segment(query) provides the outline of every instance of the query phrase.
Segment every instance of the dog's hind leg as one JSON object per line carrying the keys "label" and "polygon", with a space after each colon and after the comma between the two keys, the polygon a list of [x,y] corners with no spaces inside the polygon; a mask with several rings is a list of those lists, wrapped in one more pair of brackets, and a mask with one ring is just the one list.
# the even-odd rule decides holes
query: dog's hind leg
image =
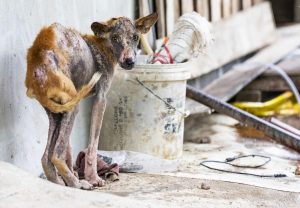
{"label": "dog's hind leg", "polygon": [[89,182],[83,180],[79,180],[74,174],[73,171],[73,167],[69,168],[70,164],[70,159],[66,158],[72,156],[68,154],[68,150],[69,140],[72,128],[74,123],[75,117],[78,111],[78,107],[75,107],[75,109],[69,112],[63,113],[62,116],[57,140],[54,149],[53,155],[51,156],[51,160],[52,162],[55,166],[59,174],[60,175],[61,175],[68,186],[77,188],[86,189],[92,189],[92,185],[88,183]]}
{"label": "dog's hind leg", "polygon": [[106,98],[100,94],[96,96],[93,106],[92,111],[91,123],[90,132],[90,139],[85,158],[85,165],[84,176],[86,180],[94,186],[104,186],[105,182],[105,181],[100,178],[97,173],[97,152],[101,128],[105,109],[106,105]]}
{"label": "dog's hind leg", "polygon": [[61,116],[60,114],[56,114],[51,112],[47,109],[45,108],[47,114],[49,119],[49,124],[48,139],[45,151],[42,158],[42,166],[47,179],[53,182],[58,184],[65,185],[65,184],[61,177],[59,177],[55,168],[51,161],[51,157],[53,153],[54,146],[59,132]]}
{"label": "dog's hind leg", "polygon": [[69,143],[67,148],[66,157],[66,161],[67,165],[72,172],[73,172],[73,165],[72,154],[72,150],[70,142]]}

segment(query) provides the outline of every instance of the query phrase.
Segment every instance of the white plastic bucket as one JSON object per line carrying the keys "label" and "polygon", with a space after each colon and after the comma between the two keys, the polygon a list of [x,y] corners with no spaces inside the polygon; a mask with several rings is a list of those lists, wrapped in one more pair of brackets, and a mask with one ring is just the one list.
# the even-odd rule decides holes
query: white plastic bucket
{"label": "white plastic bucket", "polygon": [[176,159],[182,155],[183,141],[184,119],[186,88],[186,80],[190,77],[190,73],[186,71],[186,63],[181,64],[160,65],[146,64],[137,64],[135,68],[131,71],[121,70],[117,70],[109,93],[107,99],[107,106],[104,117],[100,138],[99,149],[104,150],[129,150],[153,155],[165,159]]}

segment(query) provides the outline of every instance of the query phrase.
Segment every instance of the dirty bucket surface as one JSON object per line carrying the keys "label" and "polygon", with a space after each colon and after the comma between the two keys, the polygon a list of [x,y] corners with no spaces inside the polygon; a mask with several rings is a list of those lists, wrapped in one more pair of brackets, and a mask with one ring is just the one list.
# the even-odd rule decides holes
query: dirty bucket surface
{"label": "dirty bucket surface", "polygon": [[105,113],[100,142],[99,149],[104,150],[128,150],[140,152],[160,157],[164,159],[175,159],[181,156],[183,144],[184,116],[185,103],[186,81],[190,75],[186,70],[186,64],[158,65],[142,64],[136,66],[132,71],[116,70],[116,74],[113,81],[112,86],[107,98],[107,108]]}

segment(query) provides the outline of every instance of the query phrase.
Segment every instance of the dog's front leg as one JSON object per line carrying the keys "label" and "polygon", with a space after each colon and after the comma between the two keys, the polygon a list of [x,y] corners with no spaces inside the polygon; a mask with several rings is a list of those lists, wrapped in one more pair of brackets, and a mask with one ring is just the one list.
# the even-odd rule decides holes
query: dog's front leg
{"label": "dog's front leg", "polygon": [[104,114],[106,106],[106,99],[104,95],[100,94],[98,94],[95,99],[94,103],[93,103],[91,120],[89,144],[86,152],[85,163],[85,168],[84,172],[85,178],[88,182],[94,186],[102,186],[106,183],[98,176],[97,171],[97,152],[98,146],[101,127]]}

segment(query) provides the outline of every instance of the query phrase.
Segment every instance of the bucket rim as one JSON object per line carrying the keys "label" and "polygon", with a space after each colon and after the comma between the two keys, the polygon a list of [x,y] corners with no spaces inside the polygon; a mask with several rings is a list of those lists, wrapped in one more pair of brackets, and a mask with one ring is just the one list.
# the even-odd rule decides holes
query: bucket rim
{"label": "bucket rim", "polygon": [[187,62],[184,62],[186,63],[167,64],[136,64],[132,70],[126,70],[119,66],[118,65],[118,69],[123,70],[129,73],[183,73],[185,72],[190,73],[190,71],[186,68],[188,68],[187,66],[191,63]]}

